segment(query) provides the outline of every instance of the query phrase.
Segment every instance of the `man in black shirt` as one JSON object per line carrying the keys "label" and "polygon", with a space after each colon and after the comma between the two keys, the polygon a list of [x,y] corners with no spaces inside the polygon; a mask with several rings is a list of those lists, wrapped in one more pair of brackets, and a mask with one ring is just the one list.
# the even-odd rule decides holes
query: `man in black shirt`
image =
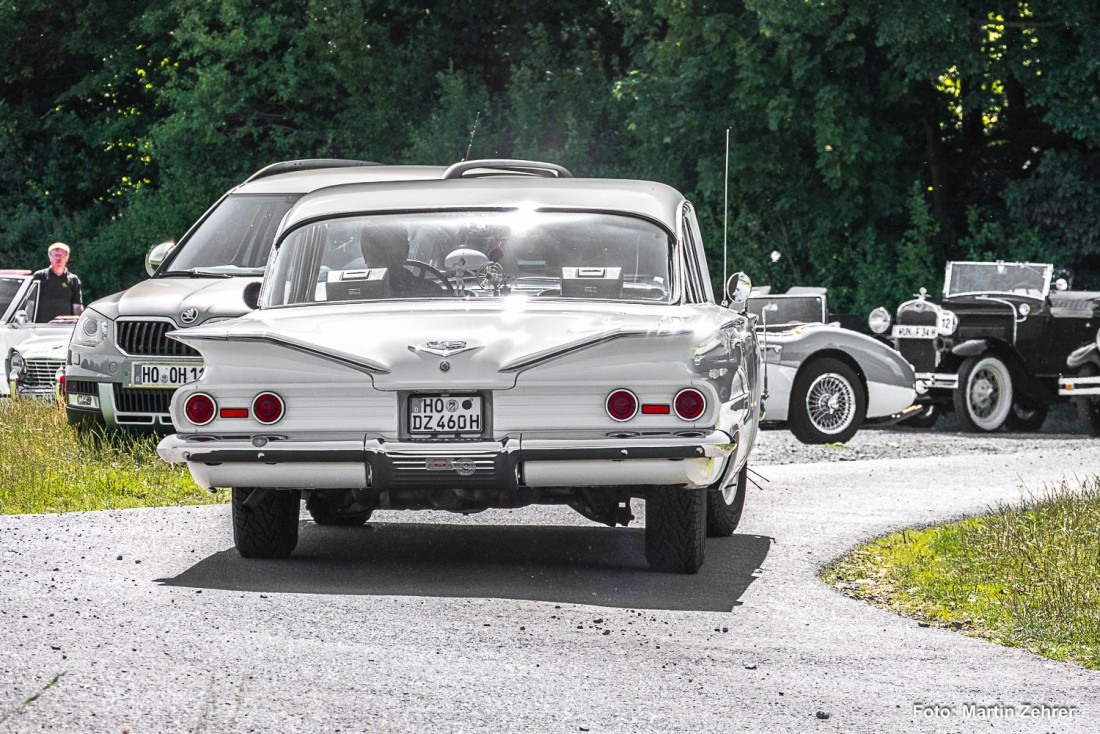
{"label": "man in black shirt", "polygon": [[80,278],[66,269],[71,248],[63,242],[56,242],[48,246],[48,253],[50,260],[50,267],[35,272],[31,278],[39,283],[39,293],[35,321],[42,324],[62,315],[80,315],[83,310]]}

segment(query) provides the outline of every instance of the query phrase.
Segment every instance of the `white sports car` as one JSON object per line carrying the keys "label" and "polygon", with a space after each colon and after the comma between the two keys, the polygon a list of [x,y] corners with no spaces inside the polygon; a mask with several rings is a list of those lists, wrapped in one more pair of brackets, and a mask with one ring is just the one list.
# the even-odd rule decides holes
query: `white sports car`
{"label": "white sports car", "polygon": [[[231,487],[235,545],[245,557],[283,557],[297,546],[300,497],[318,524],[362,524],[375,509],[439,509],[465,513],[535,504],[567,504],[588,518],[613,526],[631,522],[630,499],[645,499],[646,556],[654,569],[694,573],[703,562],[706,535],[732,535],[743,510],[748,460],[761,413],[760,357],[753,316],[715,304],[695,214],[683,195],[661,183],[573,178],[557,165],[517,161],[471,161],[451,167],[442,180],[335,186],[306,195],[288,212],[278,231],[261,290],[246,294],[258,309],[240,318],[172,332],[170,336],[202,352],[204,375],[176,392],[170,410],[177,432],[161,441],[158,453],[169,462],[185,462],[202,487]],[[739,273],[730,279],[742,301],[750,285]]]}
{"label": "white sports car", "polygon": [[830,316],[824,288],[796,287],[784,294],[759,293],[750,297],[749,310],[758,315],[767,366],[768,392],[765,404],[765,420],[784,423],[801,442],[812,444],[848,442],[862,425],[897,421],[921,411],[914,403],[916,396],[914,370],[895,349],[874,338],[843,327]]}

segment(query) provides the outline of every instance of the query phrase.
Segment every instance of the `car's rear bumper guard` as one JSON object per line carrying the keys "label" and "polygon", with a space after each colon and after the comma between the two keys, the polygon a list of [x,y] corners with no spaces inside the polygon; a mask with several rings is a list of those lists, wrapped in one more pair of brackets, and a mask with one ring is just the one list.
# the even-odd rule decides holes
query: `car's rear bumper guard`
{"label": "car's rear bumper guard", "polygon": [[958,389],[958,373],[916,373],[916,383],[915,388],[918,395],[923,395],[933,389],[939,389],[954,390]]}
{"label": "car's rear bumper guard", "polygon": [[1059,378],[1059,395],[1072,397],[1079,396],[1089,396],[1100,395],[1100,376],[1079,377],[1069,376],[1063,376]]}
{"label": "car's rear bumper guard", "polygon": [[366,438],[291,440],[282,437],[194,436],[169,435],[160,442],[157,453],[170,463],[188,463],[195,479],[205,486],[346,487],[386,487],[445,485],[514,487],[521,486],[601,486],[669,484],[704,487],[715,481],[724,464],[721,460],[735,452],[737,441],[722,430],[693,436],[669,434],[635,436],[627,438],[563,439],[521,436],[495,441],[413,442]]}

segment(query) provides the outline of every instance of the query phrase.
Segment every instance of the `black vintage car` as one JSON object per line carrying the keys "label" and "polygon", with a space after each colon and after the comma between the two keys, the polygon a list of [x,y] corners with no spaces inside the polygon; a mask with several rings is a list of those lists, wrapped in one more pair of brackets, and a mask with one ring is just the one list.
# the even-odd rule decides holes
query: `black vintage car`
{"label": "black vintage car", "polygon": [[1092,436],[1100,436],[1100,331],[1093,340],[1072,351],[1066,359],[1066,369],[1059,382],[1059,395],[1069,397],[1074,405],[1078,418],[1086,432]]}
{"label": "black vintage car", "polygon": [[[927,406],[924,415],[912,420],[930,426],[940,414],[954,409],[964,430],[989,432],[1004,428],[1021,431],[1037,431],[1044,421],[1050,404],[1059,400],[1059,377],[1066,372],[1069,354],[1095,338],[1100,319],[1100,292],[1067,291],[1065,281],[1052,282],[1052,264],[991,262],[951,262],[947,264],[943,298],[938,302],[929,299],[925,292],[899,306],[891,336],[896,347],[916,371],[918,402]],[[883,335],[890,326],[890,314],[883,308],[873,310],[869,320],[872,330]]]}

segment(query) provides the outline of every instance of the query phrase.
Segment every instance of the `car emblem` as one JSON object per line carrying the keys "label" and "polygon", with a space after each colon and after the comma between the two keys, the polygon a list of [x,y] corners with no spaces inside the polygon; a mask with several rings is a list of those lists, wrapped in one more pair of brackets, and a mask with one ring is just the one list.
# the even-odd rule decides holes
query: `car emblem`
{"label": "car emblem", "polygon": [[468,351],[480,348],[479,346],[470,346],[466,341],[458,340],[434,340],[418,346],[409,345],[411,351],[427,352],[445,358]]}
{"label": "car emblem", "polygon": [[181,312],[180,317],[183,324],[192,324],[198,317],[198,310],[194,307],[190,307]]}

